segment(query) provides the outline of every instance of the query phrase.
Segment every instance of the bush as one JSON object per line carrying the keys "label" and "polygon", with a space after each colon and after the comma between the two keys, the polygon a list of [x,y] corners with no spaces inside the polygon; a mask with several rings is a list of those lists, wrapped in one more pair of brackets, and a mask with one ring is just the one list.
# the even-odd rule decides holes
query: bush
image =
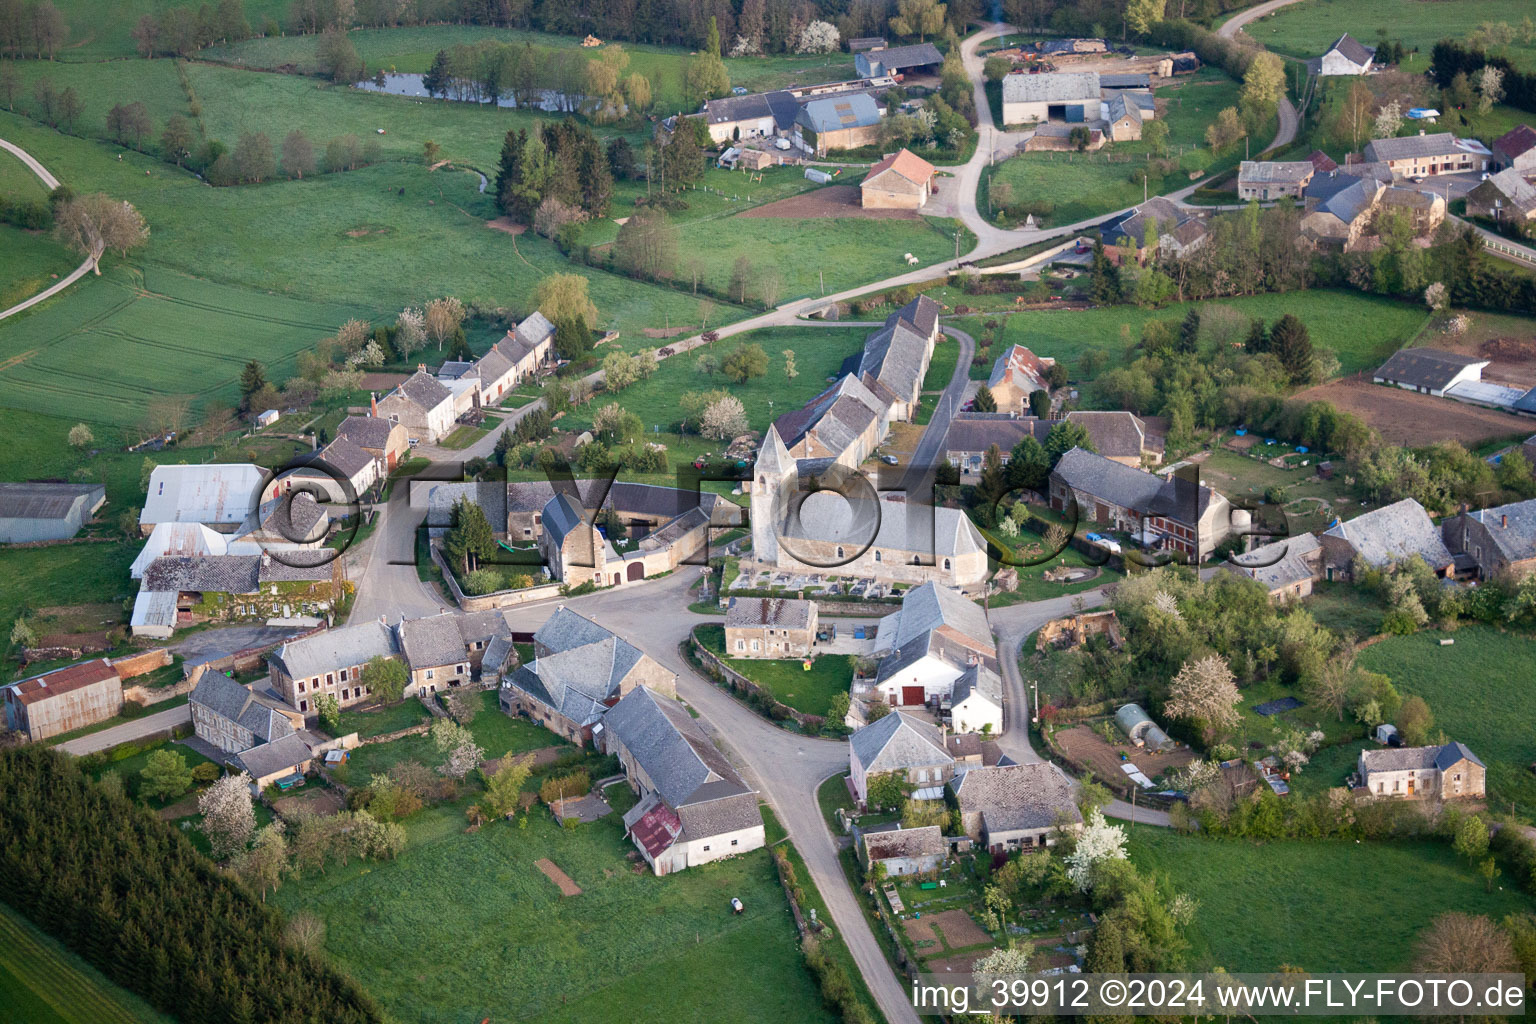
{"label": "bush", "polygon": [[587,795],[591,788],[591,780],[587,770],[577,770],[569,773],[548,778],[540,785],[540,798],[544,803],[552,805],[557,800],[568,798],[578,798]]}
{"label": "bush", "polygon": [[207,785],[217,780],[221,774],[221,769],[217,764],[210,762],[204,762],[195,766],[192,770],[192,777],[195,783],[202,785]]}

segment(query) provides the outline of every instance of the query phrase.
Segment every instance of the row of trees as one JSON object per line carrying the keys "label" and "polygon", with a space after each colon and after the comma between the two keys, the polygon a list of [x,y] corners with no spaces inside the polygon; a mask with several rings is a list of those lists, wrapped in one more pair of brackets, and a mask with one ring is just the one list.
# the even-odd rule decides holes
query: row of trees
{"label": "row of trees", "polygon": [[653,101],[651,81],[637,72],[626,74],[630,58],[620,45],[606,47],[594,58],[579,50],[535,47],[529,42],[518,45],[489,40],[474,44],[459,44],[438,52],[422,83],[429,96],[490,103],[511,99],[519,108],[554,109],[570,113],[581,111],[595,121],[609,122],[628,114],[638,117],[649,110]]}
{"label": "row of trees", "polygon": [[0,0],[0,54],[14,58],[29,57],[52,60],[69,39],[70,28],[60,10],[49,0],[34,0],[30,4],[19,0]]}
{"label": "row of trees", "polygon": [[252,29],[245,15],[243,0],[219,0],[216,6],[204,3],[197,6],[167,7],[158,14],[143,14],[136,23],[131,34],[139,54],[146,58],[162,55],[186,56],[207,46],[238,42],[252,36]]}

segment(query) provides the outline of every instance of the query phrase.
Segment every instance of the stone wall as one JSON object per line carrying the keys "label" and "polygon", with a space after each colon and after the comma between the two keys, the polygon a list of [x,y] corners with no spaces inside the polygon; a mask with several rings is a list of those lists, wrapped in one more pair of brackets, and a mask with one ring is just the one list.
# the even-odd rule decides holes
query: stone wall
{"label": "stone wall", "polygon": [[465,611],[478,611],[509,607],[560,596],[560,583],[551,583],[515,590],[498,591],[483,595],[465,595],[442,557],[438,546],[433,544],[430,549],[432,559],[442,572],[443,579],[454,601]]}
{"label": "stone wall", "polygon": [[692,649],[706,673],[732,691],[750,693],[771,704],[774,710],[769,716],[772,720],[792,719],[805,731],[812,734],[818,733],[826,722],[824,717],[801,712],[777,700],[771,693],[726,664],[698,640],[697,636],[691,633],[690,642]]}
{"label": "stone wall", "polygon": [[151,672],[157,669],[171,664],[173,660],[171,653],[167,648],[154,648],[140,653],[110,660],[120,679],[127,679]]}

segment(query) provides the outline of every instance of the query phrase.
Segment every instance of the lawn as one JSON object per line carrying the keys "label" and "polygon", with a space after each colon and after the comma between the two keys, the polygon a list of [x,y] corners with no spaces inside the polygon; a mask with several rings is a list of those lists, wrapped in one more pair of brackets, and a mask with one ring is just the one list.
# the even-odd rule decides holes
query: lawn
{"label": "lawn", "polygon": [[1420,305],[1351,292],[1314,289],[1297,292],[1259,295],[1204,303],[1175,304],[1156,311],[1125,305],[1076,311],[1039,310],[961,318],[954,326],[980,337],[984,319],[1002,319],[1003,325],[994,352],[1014,344],[1024,344],[1040,355],[1065,359],[1076,376],[1078,358],[1091,347],[1109,353],[1112,368],[1124,352],[1127,338],[1122,335],[1122,325],[1128,329],[1130,342],[1137,340],[1142,323],[1150,319],[1182,319],[1191,304],[1201,308],[1211,305],[1229,306],[1245,317],[1259,317],[1270,323],[1291,312],[1304,322],[1316,348],[1331,350],[1340,361],[1340,374],[1347,374],[1375,366],[1420,332],[1429,315]]}
{"label": "lawn", "polygon": [[5,904],[0,904],[0,1008],[0,1019],[11,1024],[157,1024],[171,1021],[134,995],[114,985],[96,970]]}
{"label": "lawn", "polygon": [[922,383],[921,391],[942,391],[947,387],[954,374],[955,367],[959,357],[960,345],[942,334],[939,343],[935,346],[933,356]]}
{"label": "lawn", "polygon": [[[112,772],[120,776],[129,795],[137,798],[142,780],[141,773],[147,766],[151,755],[160,750],[166,750],[182,756],[188,768],[194,768],[200,764],[213,762],[184,744],[168,740],[125,758],[108,761],[92,770],[91,774],[98,780],[107,773]],[[161,809],[185,798],[195,790],[195,786],[181,795],[170,800],[143,800],[147,806],[157,809]]]}
{"label": "lawn", "polygon": [[1318,57],[1345,31],[1365,45],[1374,46],[1383,31],[1409,48],[1422,51],[1404,62],[1404,71],[1424,71],[1434,43],[1444,38],[1466,37],[1482,22],[1506,22],[1517,30],[1515,39],[1503,52],[1517,67],[1536,71],[1536,44],[1519,39],[1518,30],[1522,20],[1533,12],[1527,0],[1458,0],[1453,9],[1419,0],[1305,0],[1247,25],[1246,32],[1269,49],[1300,58]]}
{"label": "lawn", "polygon": [[[489,760],[509,753],[520,754],[545,747],[561,745],[562,741],[552,733],[524,719],[515,719],[500,711],[495,690],[469,694],[469,700],[481,702],[481,709],[470,723],[470,730]],[[428,734],[408,736],[388,742],[359,747],[353,750],[346,766],[335,771],[339,780],[352,785],[365,784],[373,775],[385,773],[397,764],[411,759],[432,768],[444,760],[444,755],[436,749]],[[343,718],[343,732],[351,727],[348,719]],[[379,728],[374,735],[394,730]],[[395,727],[404,728],[413,721]]]}
{"label": "lawn", "polygon": [[356,731],[361,739],[393,732],[423,723],[430,718],[430,714],[419,699],[409,698],[371,711],[342,710],[340,718],[342,736]]}
{"label": "lawn", "polygon": [[[1044,577],[1046,571],[1063,565],[1075,568],[1097,566],[1075,547],[1067,546],[1056,556],[1041,564],[1015,566],[1019,575],[1018,588],[1013,591],[992,594],[989,606],[1003,607],[1017,603],[1039,601],[1077,593],[1114,583],[1125,577],[1122,572],[1105,566],[1100,574],[1094,578],[1065,584],[1047,581]],[[1027,545],[1040,543],[1040,538],[1026,530],[1014,539]],[[1002,541],[1010,539],[998,534],[993,540]]]}
{"label": "lawn", "polygon": [[[496,821],[474,834],[464,834],[462,807],[450,804],[407,819],[408,847],[395,861],[340,866],[284,885],[274,898],[287,912],[308,908],[327,919],[327,950],[401,1024],[482,1020],[680,1022],[831,1021],[800,958],[784,895],[766,850],[661,878],[631,868],[632,849],[617,814],[575,829],[559,829],[541,808],[529,813],[527,828]],[[565,897],[533,864],[543,857],[551,860],[582,888],[581,896]],[[741,898],[747,912],[731,915],[730,898]],[[422,961],[422,949],[453,951]],[[536,964],[559,964],[559,970],[537,970]]]}
{"label": "lawn", "polygon": [[811,660],[811,670],[805,671],[801,658],[779,660],[724,657],[724,626],[719,624],[706,624],[696,627],[696,634],[705,647],[723,658],[729,666],[768,691],[780,702],[807,714],[826,716],[832,696],[839,693],[847,694],[852,683],[854,656],[823,654]]}
{"label": "lawn", "polygon": [[[1218,447],[1198,463],[1202,483],[1216,489],[1235,504],[1255,512],[1255,529],[1262,528],[1283,536],[1294,536],[1323,529],[1342,513],[1352,518],[1364,512],[1340,473],[1329,480],[1321,479],[1316,472],[1316,456],[1306,459],[1312,465],[1283,468],[1272,465],[1265,460]],[[1284,505],[1266,505],[1266,496],[1274,487],[1283,491]]]}
{"label": "lawn", "polygon": [[1339,633],[1348,633],[1360,640],[1379,634],[1385,610],[1377,597],[1351,584],[1320,581],[1314,584],[1313,594],[1305,600],[1305,605],[1317,621]]}
{"label": "lawn", "polygon": [[[1361,667],[1388,675],[1403,696],[1420,695],[1430,706],[1437,730],[1443,730],[1447,739],[1465,743],[1487,765],[1489,804],[1501,811],[1513,808],[1526,817],[1536,814],[1536,777],[1527,769],[1533,758],[1532,737],[1536,730],[1536,644],[1529,635],[1502,632],[1485,626],[1468,626],[1449,634],[1431,631],[1387,639],[1363,650],[1357,659]],[[1455,639],[1452,646],[1441,647],[1438,640],[1449,637]]]}
{"label": "lawn", "polygon": [[[1286,841],[1258,844],[1240,840],[1214,840],[1141,826],[1130,831],[1129,854],[1143,873],[1166,874],[1175,889],[1199,901],[1193,924],[1186,929],[1192,968],[1219,966],[1234,972],[1269,971],[1287,963],[1311,972],[1382,972],[1406,970],[1411,964],[1413,935],[1447,910],[1489,915],[1497,920],[1509,913],[1528,912],[1532,905],[1512,885],[1488,894],[1483,883],[1445,844],[1432,842],[1357,843]],[[1380,935],[1385,922],[1391,922],[1392,942],[1361,941],[1364,936]]]}
{"label": "lawn", "polygon": [[[137,52],[130,33],[136,22],[145,14],[159,15],[168,9],[188,6],[175,0],[59,0],[57,5],[70,29],[68,38],[60,53],[60,61],[127,57]],[[286,22],[292,5],[286,0],[244,0],[243,6],[245,17],[255,31],[261,31],[266,21]]]}
{"label": "lawn", "polygon": [[1360,751],[1368,749],[1380,749],[1379,743],[1366,739],[1358,739],[1322,748],[1313,754],[1309,762],[1300,773],[1293,773],[1289,783],[1292,792],[1304,796],[1324,792],[1328,789],[1345,786],[1347,778],[1357,768]]}

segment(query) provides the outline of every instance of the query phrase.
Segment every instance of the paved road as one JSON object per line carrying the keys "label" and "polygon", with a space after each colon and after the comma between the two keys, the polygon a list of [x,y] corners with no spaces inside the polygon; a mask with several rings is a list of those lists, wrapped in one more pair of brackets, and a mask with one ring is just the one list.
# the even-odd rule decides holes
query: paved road
{"label": "paved road", "polygon": [[57,745],[57,749],[68,754],[79,756],[110,748],[129,741],[140,739],[191,721],[190,709],[187,704],[176,707],[94,733],[89,734]]}
{"label": "paved road", "polygon": [[378,506],[379,521],[373,533],[349,567],[350,574],[357,587],[357,595],[348,621],[356,623],[383,616],[392,621],[435,614],[444,607],[444,601],[431,585],[419,580],[414,562],[417,529],[425,517],[425,509],[411,509],[409,502],[410,487],[407,480],[397,480],[393,486],[388,504]]}
{"label": "paved road", "polygon": [[[67,288],[91,270],[99,274],[96,262],[88,257],[66,277],[38,294],[1,312],[0,321],[5,319],[43,301]],[[59,186],[59,181],[38,161],[23,149],[1,138],[0,148],[13,154],[25,164],[45,185],[51,191]]]}
{"label": "paved road", "polygon": [[[1267,2],[1240,12],[1229,19],[1217,29],[1216,34],[1221,37],[1231,39],[1247,25],[1256,20],[1298,0],[1269,0]],[[1282,94],[1278,107],[1279,124],[1277,134],[1269,148],[1274,149],[1294,143],[1299,121],[1297,111],[1289,99]]]}

